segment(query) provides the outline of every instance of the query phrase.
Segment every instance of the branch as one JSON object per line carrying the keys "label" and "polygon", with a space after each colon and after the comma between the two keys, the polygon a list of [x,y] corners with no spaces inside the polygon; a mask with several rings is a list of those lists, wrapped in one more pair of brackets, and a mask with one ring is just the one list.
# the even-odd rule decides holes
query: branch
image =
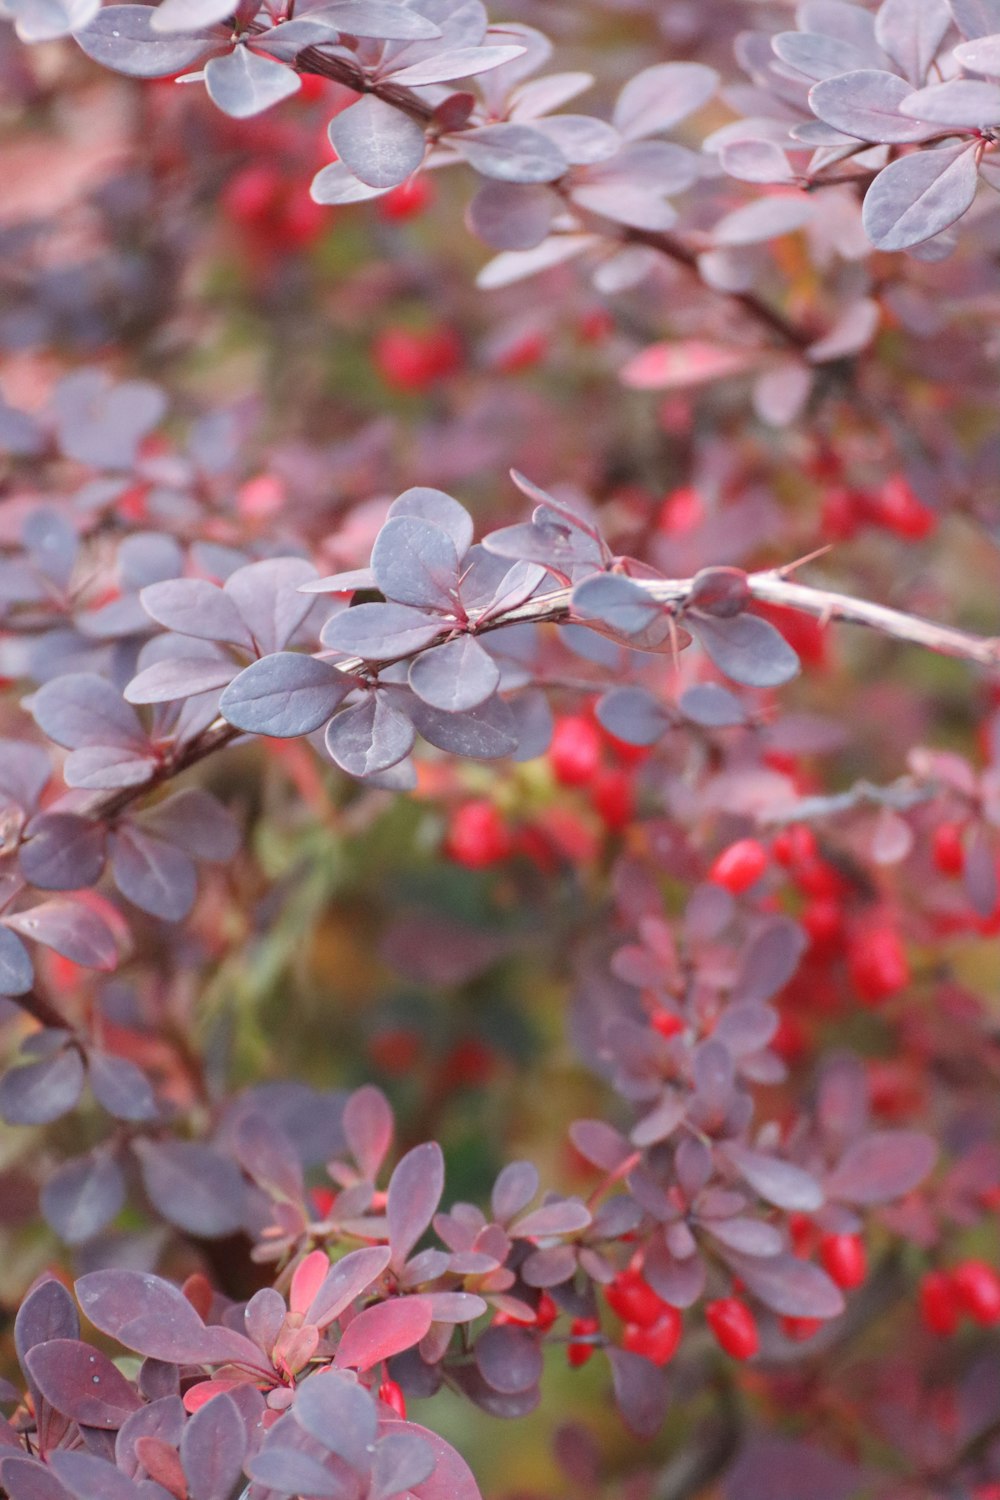
{"label": "branch", "polygon": [[[685,268],[696,277],[702,289],[737,306],[780,343],[801,354],[819,335],[797,325],[752,291],[728,292],[707,285],[700,276],[697,253],[674,234],[630,228],[623,231],[598,220],[591,230],[609,240],[646,246]],[[304,48],[296,57],[296,68],[340,83],[360,94],[368,93],[392,105],[424,127],[434,123],[435,110],[413,90],[386,80],[370,79],[362,70],[341,58],[327,56],[318,46]],[[449,135],[476,126],[476,121],[470,119],[468,125],[450,128]],[[560,192],[561,182],[549,184],[555,192]]]}
{"label": "branch", "polygon": [[[986,667],[1000,667],[1000,637],[985,637],[935,623],[901,611],[817,587],[789,582],[782,568],[746,575],[750,597],[760,602],[793,609],[826,622],[840,621],[865,626],[883,635]],[[144,796],[239,738],[243,733],[220,718],[199,736],[182,747],[144,784],[100,795],[80,811],[84,817],[103,822],[112,822]],[[476,633],[484,634],[519,623],[587,623],[572,613],[572,588],[562,586],[488,619],[470,621]],[[680,580],[658,579],[631,579],[653,599],[681,614],[692,598],[695,579]],[[443,621],[439,637],[406,657],[374,662],[358,658],[341,659],[334,664],[346,675],[376,672],[401,660],[408,660],[454,636],[456,627]]]}

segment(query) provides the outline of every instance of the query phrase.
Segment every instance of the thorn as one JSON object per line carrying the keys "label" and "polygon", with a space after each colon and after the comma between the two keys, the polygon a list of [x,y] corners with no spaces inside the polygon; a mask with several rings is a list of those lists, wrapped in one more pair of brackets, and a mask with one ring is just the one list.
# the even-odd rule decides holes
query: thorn
{"label": "thorn", "polygon": [[774,570],[780,578],[784,578],[796,570],[825,555],[833,550],[833,543],[824,545],[805,555]]}

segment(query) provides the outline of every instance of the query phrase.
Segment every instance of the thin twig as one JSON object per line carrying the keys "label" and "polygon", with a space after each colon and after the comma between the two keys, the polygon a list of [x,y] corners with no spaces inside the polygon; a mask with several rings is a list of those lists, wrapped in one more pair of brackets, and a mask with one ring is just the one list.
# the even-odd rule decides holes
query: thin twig
{"label": "thin twig", "polygon": [[[747,574],[749,597],[760,602],[789,608],[827,622],[844,622],[864,626],[886,636],[986,667],[1000,667],[1000,638],[980,636],[881,605],[817,587],[790,582],[783,569]],[[181,747],[145,784],[99,795],[83,811],[84,817],[110,823],[127,811],[135,802],[239,738],[240,731],[220,718],[199,736]],[[469,620],[478,635],[521,623],[561,623],[574,619],[571,588],[557,588],[493,617]],[[672,614],[682,614],[693,594],[694,580],[636,579],[631,581],[655,601],[671,607]],[[334,664],[349,677],[364,670],[370,673],[406,657],[373,663],[359,658],[339,659]],[[443,621],[437,644],[455,635],[454,625]]]}

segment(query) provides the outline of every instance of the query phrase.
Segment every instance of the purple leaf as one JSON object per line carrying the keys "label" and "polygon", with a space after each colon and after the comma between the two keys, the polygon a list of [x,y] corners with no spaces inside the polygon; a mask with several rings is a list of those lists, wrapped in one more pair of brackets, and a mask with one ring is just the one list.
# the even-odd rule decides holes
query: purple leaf
{"label": "purple leaf", "polygon": [[217,107],[232,118],[245,119],[260,113],[299,91],[302,81],[293,70],[274,59],[253,52],[242,43],[224,56],[210,59],[205,68],[206,91]]}
{"label": "purple leaf", "polygon": [[69,813],[40,814],[29,824],[27,841],[22,845],[19,854],[20,868],[26,879],[41,889],[52,890],[73,890],[95,885],[103,870],[105,861],[105,829],[100,825]]}
{"label": "purple leaf", "polygon": [[663,607],[635,582],[621,574],[600,573],[586,579],[574,588],[572,599],[574,614],[584,620],[597,619],[623,636],[638,635],[660,620],[663,615]]}
{"label": "purple leaf", "polygon": [[454,755],[474,759],[490,760],[512,755],[518,747],[515,723],[510,707],[503,699],[494,696],[476,708],[462,713],[445,713],[415,698],[407,707],[416,730],[431,744]]}
{"label": "purple leaf", "polygon": [[232,815],[216,798],[203,789],[191,788],[172,794],[141,815],[142,827],[196,858],[210,862],[226,862],[234,858],[240,847],[239,829]]}
{"label": "purple leaf", "polygon": [[[537,1194],[539,1186],[539,1174],[534,1164],[528,1161],[516,1161],[507,1164],[498,1175],[491,1196],[491,1204],[493,1215],[498,1222],[505,1223],[524,1210]],[[602,1122],[590,1122],[598,1125]]]}
{"label": "purple leaf", "polygon": [[553,1235],[572,1235],[585,1229],[591,1224],[592,1216],[585,1204],[578,1200],[566,1198],[550,1202],[530,1212],[509,1229],[511,1236],[517,1238],[541,1238]]}
{"label": "purple leaf", "polygon": [[326,1468],[320,1461],[297,1449],[271,1444],[250,1458],[246,1471],[265,1489],[281,1495],[307,1497],[312,1500],[347,1500],[350,1490],[343,1477]]}
{"label": "purple leaf", "polygon": [[414,1485],[413,1492],[417,1500],[481,1500],[480,1492],[473,1476],[465,1462],[451,1446],[437,1434],[414,1423],[386,1420],[381,1423],[381,1431],[386,1435],[399,1431],[418,1434],[431,1448],[436,1460],[435,1470],[429,1478]]}
{"label": "purple leaf", "polygon": [[316,570],[310,563],[299,557],[290,556],[265,559],[237,569],[229,575],[224,585],[224,593],[232,599],[252,633],[256,647],[263,656],[281,651],[296,634],[312,607],[312,601],[302,592],[303,586],[315,578]]}
{"label": "purple leaf", "polygon": [[835,1169],[825,1181],[828,1197],[860,1205],[870,1205],[888,1202],[904,1196],[920,1184],[932,1169],[937,1155],[935,1144],[930,1137],[917,1131],[901,1130],[884,1130],[866,1135],[849,1146]]}
{"label": "purple leaf", "polygon": [[222,589],[207,580],[183,578],[154,583],[140,590],[142,606],[153,620],[177,634],[212,641],[222,641],[251,651],[253,642],[249,631],[233,601]]}
{"label": "purple leaf", "polygon": [[143,911],[168,921],[179,921],[192,909],[197,891],[196,867],[185,853],[161,839],[150,836],[133,824],[123,823],[112,836],[111,867],[116,884],[123,895]]}
{"label": "purple leaf", "polygon": [[76,1451],[58,1451],[49,1455],[49,1463],[62,1483],[77,1500],[140,1500],[140,1492],[132,1479],[117,1469],[113,1463],[91,1453]]}
{"label": "purple leaf", "polygon": [[230,1234],[242,1227],[246,1205],[246,1194],[242,1176],[234,1163],[208,1146],[197,1142],[135,1140],[132,1147],[139,1158],[145,1189],[154,1206],[169,1222],[194,1235],[212,1239]]}
{"label": "purple leaf", "polygon": [[680,62],[656,65],[639,72],[626,83],[617,100],[611,122],[626,140],[634,140],[668,130],[708,102],[715,92],[719,77],[714,70],[701,64]]}
{"label": "purple leaf", "polygon": [[64,1415],[84,1425],[107,1429],[118,1429],[127,1416],[143,1404],[131,1385],[104,1354],[79,1341],[59,1338],[36,1346],[25,1356],[29,1371],[45,1398]]}
{"label": "purple leaf", "polygon": [[[355,36],[389,40],[412,41],[432,40],[443,36],[441,28],[419,12],[409,10],[394,0],[334,0],[331,4],[324,6],[320,13],[324,23]],[[311,21],[316,17],[312,14],[304,18]]]}
{"label": "purple leaf", "polygon": [[523,55],[525,48],[512,46],[483,46],[450,49],[393,71],[387,75],[394,84],[401,84],[411,88],[476,76]]}
{"label": "purple leaf", "polygon": [[183,700],[214,689],[224,687],[236,674],[237,668],[232,660],[218,656],[194,656],[188,657],[170,657],[157,661],[142,670],[128,683],[124,695],[127,702],[137,704],[151,704]]}
{"label": "purple leaf", "polygon": [[388,1247],[373,1246],[350,1252],[335,1263],[325,1277],[306,1312],[306,1322],[321,1328],[336,1320],[353,1301],[376,1282],[390,1263],[391,1253]]}
{"label": "purple leaf", "polygon": [[[33,966],[29,953],[20,939],[6,926],[0,925],[0,996],[17,996],[27,994],[32,988],[34,980]],[[10,925],[17,925],[16,919],[6,919]]]}
{"label": "purple leaf", "polygon": [[[179,1289],[163,1278],[147,1273],[123,1269],[111,1269],[87,1274],[76,1282],[75,1289],[82,1310],[94,1327],[143,1356],[179,1363],[197,1363],[206,1341],[206,1329],[195,1309]],[[140,1329],[138,1338],[134,1331]]]}
{"label": "purple leaf", "polygon": [[180,1397],[172,1394],[151,1401],[128,1417],[116,1435],[115,1454],[118,1467],[134,1479],[141,1465],[135,1450],[136,1440],[142,1437],[156,1437],[174,1449],[179,1445],[186,1417]]}
{"label": "purple leaf", "polygon": [[321,634],[323,645],[347,655],[357,655],[369,661],[407,656],[427,646],[444,632],[443,622],[439,618],[402,604],[393,603],[364,603],[343,611],[327,622]]}
{"label": "purple leaf", "polygon": [[558,206],[558,199],[546,186],[487,181],[480,187],[466,210],[466,224],[470,231],[490,247],[503,251],[526,251],[534,248],[547,237]]}
{"label": "purple leaf", "polygon": [[151,779],[159,767],[159,763],[153,756],[139,755],[131,750],[110,746],[90,746],[71,752],[64,764],[64,775],[67,785],[76,788],[92,790],[106,790],[143,785]]}
{"label": "purple leaf", "polygon": [[797,655],[778,630],[767,621],[753,615],[743,614],[730,618],[718,618],[699,613],[695,615],[689,612],[684,617],[713,663],[725,676],[743,685],[754,687],[774,687],[788,682],[800,672],[800,664]]}
{"label": "purple leaf", "polygon": [[511,1394],[529,1390],[536,1386],[541,1377],[543,1361],[538,1339],[526,1330],[512,1326],[488,1327],[477,1339],[474,1350],[476,1365],[487,1384],[499,1392]]}
{"label": "purple leaf", "polygon": [[34,1125],[50,1123],[74,1108],[83,1090],[85,1075],[83,1061],[76,1049],[68,1048],[37,1062],[14,1068],[0,1080],[0,1116],[9,1124]]}
{"label": "purple leaf", "polygon": [[463,634],[450,641],[428,649],[415,658],[409,669],[408,678],[410,686],[420,699],[433,708],[450,713],[463,712],[478,707],[493,695],[500,683],[500,670],[496,662],[472,636]]}
{"label": "purple leaf", "polygon": [[[113,933],[102,917],[82,903],[55,899],[4,918],[6,925],[76,963],[89,968],[110,971],[117,966],[118,952]],[[0,936],[0,993],[12,993],[3,989],[3,938]]]}
{"label": "purple leaf", "polygon": [[596,714],[601,725],[616,738],[628,744],[639,746],[652,745],[673,727],[671,719],[659,701],[647,690],[638,686],[624,686],[612,689],[598,700]]}
{"label": "purple leaf", "polygon": [[173,37],[160,34],[151,26],[152,11],[145,5],[134,4],[122,5],[116,4],[98,13],[82,31],[77,31],[74,37],[88,57],[102,65],[134,77],[153,78],[177,74],[205,55],[212,38],[211,33],[202,31]]}
{"label": "purple leaf", "polygon": [[766,1201],[790,1211],[813,1212],[823,1205],[823,1194],[819,1185],[811,1175],[793,1164],[733,1143],[728,1143],[722,1148],[726,1158],[746,1182]]}
{"label": "purple leaf", "polygon": [[[914,6],[911,0],[882,0],[875,21],[875,33],[878,43],[916,87],[925,79],[951,24],[951,17],[946,0],[924,0],[920,6]],[[962,51],[960,47],[955,51],[959,61],[976,71],[989,71],[977,68],[960,55]]]}
{"label": "purple leaf", "polygon": [[303,1172],[294,1143],[277,1122],[260,1112],[250,1112],[238,1121],[234,1142],[236,1154],[245,1171],[273,1197],[295,1204],[301,1204],[305,1196]]}
{"label": "purple leaf", "polygon": [[504,122],[463,132],[452,137],[450,142],[472,167],[482,175],[499,181],[528,184],[554,182],[567,171],[567,163],[559,149],[546,135],[530,126]]}
{"label": "purple leaf", "polygon": [[987,82],[968,79],[954,79],[944,83],[931,85],[910,94],[900,106],[902,113],[911,118],[936,124],[981,128],[1000,122],[1000,88]]}
{"label": "purple leaf", "polygon": [[126,1194],[124,1179],[114,1158],[102,1150],[90,1155],[66,1162],[47,1180],[41,1194],[41,1208],[46,1219],[63,1241],[70,1245],[81,1244],[92,1238],[114,1218],[124,1205]]}
{"label": "purple leaf", "polygon": [[427,1142],[412,1149],[400,1160],[392,1174],[387,1191],[386,1216],[394,1270],[400,1270],[420,1237],[428,1227],[438,1206],[444,1186],[444,1163],[441,1148],[436,1142]]}
{"label": "purple leaf", "polygon": [[32,715],[45,735],[59,745],[73,750],[88,746],[111,746],[141,752],[146,749],[146,737],[135,713],[109,682],[93,673],[81,673],[54,678],[43,685],[31,700]]}
{"label": "purple leaf", "polygon": [[69,1500],[69,1493],[46,1465],[25,1456],[21,1458],[13,1457],[0,1459],[0,1481],[11,1500]]}
{"label": "purple leaf", "polygon": [[412,749],[415,736],[412,722],[395,707],[390,694],[377,688],[368,692],[362,702],[351,705],[333,716],[327,726],[324,741],[331,759],[349,774],[361,778],[381,772],[399,763]]}
{"label": "purple leaf", "polygon": [[892,162],[879,173],[866,194],[863,207],[863,225],[873,245],[882,251],[903,250],[919,244],[944,230],[961,217],[972,204],[978,183],[978,164],[976,144],[960,144],[917,152]]}
{"label": "purple leaf", "polygon": [[248,1443],[244,1421],[234,1401],[224,1392],[210,1400],[195,1413],[185,1425],[180,1444],[180,1459],[188,1484],[188,1493],[192,1500],[227,1500],[241,1474]]}
{"label": "purple leaf", "polygon": [[151,29],[160,34],[189,31],[226,20],[235,12],[239,0],[162,0],[150,21]]}
{"label": "purple leaf", "polygon": [[418,1297],[396,1297],[363,1309],[343,1333],[334,1360],[334,1366],[354,1368],[363,1371],[418,1343],[429,1330],[432,1319],[432,1307],[426,1299]]}
{"label": "purple leaf", "polygon": [[389,1149],[393,1135],[393,1115],[384,1094],[373,1085],[366,1085],[352,1093],[344,1107],[343,1128],[351,1153],[367,1180],[374,1181]]}
{"label": "purple leaf", "polygon": [[412,515],[398,514],[389,518],[379,532],[372,551],[371,564],[377,585],[387,599],[399,603],[453,612],[458,587],[459,559],[452,537],[435,524]]}
{"label": "purple leaf", "polygon": [[436,1455],[430,1444],[417,1433],[408,1430],[392,1431],[382,1437],[377,1444],[372,1465],[370,1500],[388,1500],[395,1495],[408,1494],[433,1475],[436,1467]]}
{"label": "purple leaf", "polygon": [[88,1073],[91,1089],[98,1102],[115,1118],[128,1121],[143,1121],[155,1118],[158,1112],[154,1093],[148,1078],[136,1064],[127,1059],[92,1049],[88,1054]]}
{"label": "purple leaf", "polygon": [[774,1312],[785,1316],[827,1319],[837,1316],[844,1310],[844,1299],[839,1289],[821,1269],[790,1254],[783,1254],[761,1258],[727,1250],[724,1257],[733,1270],[744,1282],[748,1290]]}
{"label": "purple leaf", "polygon": [[902,114],[900,107],[913,89],[896,74],[875,69],[862,69],[820,82],[809,91],[809,103],[815,114],[827,124],[846,135],[869,141],[900,143],[920,141],[928,135],[926,127]]}
{"label": "purple leaf", "polygon": [[650,1440],[659,1433],[666,1418],[668,1403],[667,1373],[641,1356],[612,1346],[607,1351],[611,1367],[616,1403],[627,1426],[639,1439]]}
{"label": "purple leaf", "polygon": [[235,727],[248,732],[283,738],[309,734],[326,722],[351,688],[352,682],[328,662],[297,653],[279,652],[254,662],[229,683],[219,701],[219,712]]}
{"label": "purple leaf", "polygon": [[371,1448],[374,1444],[378,1429],[377,1413],[372,1397],[365,1388],[327,1368],[301,1383],[297,1388],[292,1414],[305,1431],[361,1474],[369,1468]]}
{"label": "purple leaf", "polygon": [[334,118],[329,127],[329,137],[340,159],[363,182],[375,188],[391,188],[403,182],[421,166],[426,146],[423,128],[405,113],[369,93]]}

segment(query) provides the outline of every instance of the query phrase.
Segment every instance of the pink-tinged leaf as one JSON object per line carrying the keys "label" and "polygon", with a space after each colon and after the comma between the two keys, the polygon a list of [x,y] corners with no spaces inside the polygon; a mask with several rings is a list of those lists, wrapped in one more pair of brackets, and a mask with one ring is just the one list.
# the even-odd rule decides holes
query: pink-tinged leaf
{"label": "pink-tinged leaf", "polygon": [[330,140],[340,158],[350,171],[364,183],[375,188],[391,188],[405,181],[421,166],[425,150],[425,136],[421,126],[403,112],[369,93],[333,119],[329,128]]}
{"label": "pink-tinged leaf", "polygon": [[1000,87],[983,81],[966,79],[954,79],[944,83],[935,84],[912,93],[900,104],[901,113],[910,118],[935,124],[983,128],[1000,122]]}
{"label": "pink-tinged leaf", "polygon": [[350,1252],[330,1267],[306,1312],[306,1321],[322,1329],[340,1316],[348,1306],[380,1277],[390,1262],[389,1247],[373,1246]]}
{"label": "pink-tinged leaf", "polygon": [[293,1275],[289,1292],[289,1307],[292,1313],[306,1314],[331,1268],[329,1256],[323,1251],[318,1249],[310,1253],[299,1263]]}
{"label": "pink-tinged leaf", "polygon": [[878,329],[881,317],[881,309],[877,301],[871,298],[860,298],[850,304],[824,336],[810,345],[806,352],[807,359],[812,363],[817,364],[847,357],[857,353],[869,345]]}
{"label": "pink-tinged leaf", "polygon": [[612,123],[626,140],[635,140],[670,129],[707,102],[715,92],[719,80],[715,70],[700,64],[683,62],[661,64],[645,69],[630,79],[623,88],[615,105]]}
{"label": "pink-tinged leaf", "polygon": [[790,1254],[781,1254],[762,1258],[728,1250],[723,1252],[725,1260],[743,1281],[747,1289],[771,1310],[784,1316],[827,1319],[838,1316],[844,1309],[844,1299],[840,1290],[823,1270]]}
{"label": "pink-tinged leaf", "polygon": [[427,1479],[414,1486],[412,1492],[417,1500],[481,1500],[481,1495],[473,1474],[459,1454],[439,1435],[414,1423],[387,1420],[380,1425],[384,1434],[400,1431],[416,1433],[430,1445],[436,1460],[434,1473]]}
{"label": "pink-tinged leaf", "polygon": [[758,244],[798,230],[811,220],[815,211],[815,201],[803,194],[779,194],[760,197],[727,215],[715,225],[712,235],[715,244],[728,247]]}
{"label": "pink-tinged leaf", "polygon": [[238,0],[162,0],[149,21],[152,32],[164,34],[189,31],[226,20],[233,14]]}
{"label": "pink-tinged leaf", "polygon": [[204,579],[174,579],[152,584],[141,590],[140,601],[149,616],[165,628],[181,635],[212,641],[221,641],[251,650],[253,646],[252,637],[234,603],[221,588]]}
{"label": "pink-tinged leaf", "polygon": [[352,1093],[344,1107],[343,1128],[350,1150],[366,1180],[374,1181],[392,1142],[394,1123],[391,1109],[383,1093],[373,1085],[366,1085]]}
{"label": "pink-tinged leaf", "polygon": [[726,1158],[740,1175],[765,1201],[791,1211],[812,1212],[820,1208],[823,1202],[823,1194],[818,1182],[808,1173],[791,1163],[732,1143],[722,1148]]}
{"label": "pink-tinged leaf", "polygon": [[248,1444],[247,1431],[238,1407],[229,1395],[222,1393],[199,1409],[185,1425],[180,1445],[180,1457],[187,1483],[190,1500],[227,1500],[240,1476]]}
{"label": "pink-tinged leaf", "polygon": [[504,1223],[526,1208],[536,1195],[539,1187],[539,1173],[533,1163],[526,1161],[516,1161],[507,1164],[498,1175],[491,1196],[491,1206],[494,1217],[500,1223]]}
{"label": "pink-tinged leaf", "polygon": [[709,383],[743,373],[755,366],[759,356],[752,351],[710,344],[704,341],[691,339],[651,345],[629,361],[620,373],[621,382],[633,389],[668,390]]}
{"label": "pink-tinged leaf", "polygon": [[552,1235],[574,1234],[588,1228],[593,1218],[585,1204],[575,1199],[562,1199],[542,1205],[520,1219],[509,1229],[513,1238],[542,1238]]}
{"label": "pink-tinged leaf", "polygon": [[47,1400],[64,1415],[85,1425],[114,1430],[121,1426],[127,1416],[143,1404],[135,1390],[105,1355],[83,1343],[67,1339],[55,1339],[35,1347],[27,1355],[27,1365],[32,1377]]}
{"label": "pink-tinged leaf", "polygon": [[341,1368],[353,1368],[363,1371],[417,1344],[429,1330],[432,1320],[432,1305],[425,1299],[418,1296],[392,1299],[362,1310],[345,1331],[334,1359],[334,1364]]}
{"label": "pink-tinged leaf", "polygon": [[109,971],[116,967],[118,959],[117,945],[110,927],[95,911],[77,901],[55,899],[40,904],[27,911],[4,917],[5,924],[38,943],[85,967]]}
{"label": "pink-tinged leaf", "polygon": [[977,145],[962,143],[914,153],[892,162],[879,173],[866,194],[862,217],[865,230],[874,246],[883,251],[903,250],[917,245],[946,229],[966,212],[974,200],[978,181]]}
{"label": "pink-tinged leaf", "polygon": [[930,133],[926,125],[909,118],[901,112],[901,104],[912,92],[910,86],[895,74],[873,68],[851,72],[819,82],[809,92],[809,103],[815,114],[828,125],[848,136],[867,141],[890,143],[919,142]]}
{"label": "pink-tinged leaf", "polygon": [[888,1202],[904,1196],[920,1184],[933,1168],[937,1153],[933,1140],[921,1132],[906,1130],[884,1130],[866,1135],[849,1147],[826,1181],[826,1190],[829,1197],[859,1205],[870,1205]]}
{"label": "pink-tinged leaf", "polygon": [[512,46],[459,47],[447,50],[402,68],[387,75],[393,84],[401,84],[411,88],[476,76],[489,71],[523,54],[525,48]]}
{"label": "pink-tinged leaf", "polygon": [[232,660],[194,655],[190,657],[173,657],[156,662],[139,672],[127,685],[124,695],[127,702],[135,704],[150,704],[183,700],[214,689],[223,687],[235,677],[238,669]]}
{"label": "pink-tinged leaf", "polygon": [[401,1269],[414,1246],[431,1222],[444,1188],[444,1163],[441,1149],[437,1142],[427,1142],[414,1148],[399,1161],[391,1177],[387,1193],[386,1216],[394,1270]]}

